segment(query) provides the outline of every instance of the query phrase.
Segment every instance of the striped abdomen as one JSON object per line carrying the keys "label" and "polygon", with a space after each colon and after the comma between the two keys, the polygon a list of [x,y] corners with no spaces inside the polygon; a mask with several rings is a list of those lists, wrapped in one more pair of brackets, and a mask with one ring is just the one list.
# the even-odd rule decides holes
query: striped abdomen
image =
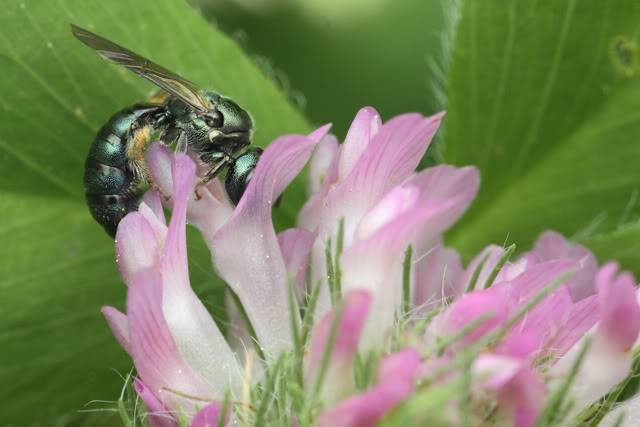
{"label": "striped abdomen", "polygon": [[[91,213],[97,222],[101,224],[110,235],[114,238],[119,221],[128,213],[137,209],[147,184],[146,178],[132,167],[132,160],[129,156],[133,144],[142,145],[148,143],[149,130],[143,119],[163,107],[146,105],[139,105],[124,109],[114,115],[99,131],[92,144],[86,160],[84,180],[86,200]],[[147,141],[141,140],[146,137]]]}

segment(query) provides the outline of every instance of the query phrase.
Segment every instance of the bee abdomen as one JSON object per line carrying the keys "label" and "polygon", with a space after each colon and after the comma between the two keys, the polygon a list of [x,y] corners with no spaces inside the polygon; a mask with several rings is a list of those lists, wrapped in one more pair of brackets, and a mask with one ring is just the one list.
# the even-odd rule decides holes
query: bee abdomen
{"label": "bee abdomen", "polygon": [[137,209],[144,191],[146,183],[130,169],[127,157],[127,146],[132,137],[132,125],[137,122],[141,115],[159,107],[141,106],[136,106],[122,110],[117,113],[100,129],[93,142],[86,160],[85,167],[84,182],[87,205],[94,219],[104,227],[108,234],[114,237],[120,220],[128,213]]}

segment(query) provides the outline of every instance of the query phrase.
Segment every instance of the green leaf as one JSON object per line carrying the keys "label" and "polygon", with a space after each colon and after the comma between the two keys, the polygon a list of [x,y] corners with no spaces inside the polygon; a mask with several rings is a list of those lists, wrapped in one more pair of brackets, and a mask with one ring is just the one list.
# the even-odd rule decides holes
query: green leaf
{"label": "green leaf", "polygon": [[462,2],[451,55],[445,157],[450,163],[479,165],[482,175],[481,194],[452,240],[468,256],[488,243],[517,242],[519,249],[526,249],[544,229],[555,229],[569,236],[612,230],[638,216],[639,208],[635,202],[640,173],[636,163],[640,153],[640,89],[637,51],[640,10],[634,0],[614,0],[603,2],[597,0],[483,1],[467,0]]}
{"label": "green leaf", "polygon": [[623,265],[631,269],[636,275],[636,277],[640,277],[640,222],[636,222],[628,224],[608,233],[597,234],[587,237],[583,243],[587,245],[596,255],[599,259],[606,260],[617,260]]}
{"label": "green leaf", "polygon": [[[117,400],[123,380],[113,370],[126,374],[131,364],[114,340],[99,312],[100,305],[111,304],[123,309],[125,289],[114,264],[113,243],[91,218],[84,203],[82,180],[84,158],[97,129],[117,110],[146,98],[155,89],[137,76],[107,63],[72,37],[68,26],[71,22],[87,27],[179,73],[197,83],[230,96],[252,113],[256,123],[255,143],[264,146],[281,133],[309,131],[307,123],[278,90],[241,51],[236,44],[212,28],[188,5],[173,0],[103,1],[62,0],[50,1],[4,2],[0,22],[0,114],[0,171],[1,245],[0,282],[0,397],[3,422],[17,425],[54,424],[53,420],[63,414],[74,414],[92,399]],[[220,285],[211,270],[209,256],[198,240],[190,239],[191,280],[215,313],[221,311]],[[291,221],[294,203],[300,203],[298,192],[286,197],[278,221],[283,224]]]}

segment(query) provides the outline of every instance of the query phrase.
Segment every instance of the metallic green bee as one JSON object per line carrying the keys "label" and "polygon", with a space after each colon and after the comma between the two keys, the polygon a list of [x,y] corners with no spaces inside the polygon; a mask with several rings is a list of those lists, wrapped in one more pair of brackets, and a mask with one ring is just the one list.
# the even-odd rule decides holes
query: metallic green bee
{"label": "metallic green bee", "polygon": [[134,105],[117,112],[99,131],[92,144],[86,159],[84,181],[87,204],[93,217],[114,238],[119,221],[128,213],[137,209],[149,182],[149,174],[144,158],[145,150],[154,136],[166,144],[175,144],[176,150],[194,153],[210,169],[202,179],[203,184],[214,178],[226,167],[225,188],[232,202],[238,203],[252,176],[262,150],[256,147],[245,149],[249,144],[253,125],[250,115],[232,100],[207,90],[200,90],[192,83],[139,55],[84,29],[71,25],[72,34],[86,45],[94,49],[103,57],[130,70],[161,88],[164,93],[151,99],[148,103]]}

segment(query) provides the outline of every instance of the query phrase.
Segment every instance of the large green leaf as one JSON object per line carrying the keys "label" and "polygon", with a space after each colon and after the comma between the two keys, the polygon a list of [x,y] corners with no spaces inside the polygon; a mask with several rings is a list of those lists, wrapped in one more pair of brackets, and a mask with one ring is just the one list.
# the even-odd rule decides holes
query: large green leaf
{"label": "large green leaf", "polygon": [[[461,3],[460,20],[456,28],[449,72],[448,114],[446,121],[446,159],[457,164],[476,164],[482,169],[482,192],[453,239],[468,255],[490,242],[513,241],[525,249],[543,229],[556,229],[568,235],[597,232],[605,233],[636,217],[639,211],[636,199],[640,173],[637,163],[640,153],[640,91],[637,53],[640,10],[635,0],[542,0],[536,1],[466,0]],[[640,256],[626,266],[640,272]]]}
{"label": "large green leaf", "polygon": [[[113,370],[126,373],[130,363],[112,338],[98,311],[103,303],[123,307],[124,289],[113,262],[113,243],[91,219],[84,204],[82,182],[84,156],[97,129],[117,110],[145,98],[154,88],[137,77],[105,62],[71,36],[68,25],[73,22],[91,29],[142,54],[202,85],[232,97],[251,112],[257,125],[255,140],[263,146],[280,133],[308,131],[308,125],[272,84],[233,42],[210,27],[196,12],[177,0],[97,1],[71,0],[4,2],[0,18],[0,160],[0,216],[0,257],[0,397],[2,422],[19,425],[53,425],[53,418],[78,411],[91,399],[115,399],[123,382]],[[209,298],[204,298],[214,309],[221,304],[207,255],[196,242],[192,251],[192,280]],[[285,206],[295,200],[285,198]]]}
{"label": "large green leaf", "polygon": [[[625,265],[637,265],[640,254],[640,222],[636,221],[625,225],[611,232],[589,236],[585,239],[584,243],[589,246],[600,259],[609,260],[616,260]],[[638,268],[634,269],[637,273]]]}

